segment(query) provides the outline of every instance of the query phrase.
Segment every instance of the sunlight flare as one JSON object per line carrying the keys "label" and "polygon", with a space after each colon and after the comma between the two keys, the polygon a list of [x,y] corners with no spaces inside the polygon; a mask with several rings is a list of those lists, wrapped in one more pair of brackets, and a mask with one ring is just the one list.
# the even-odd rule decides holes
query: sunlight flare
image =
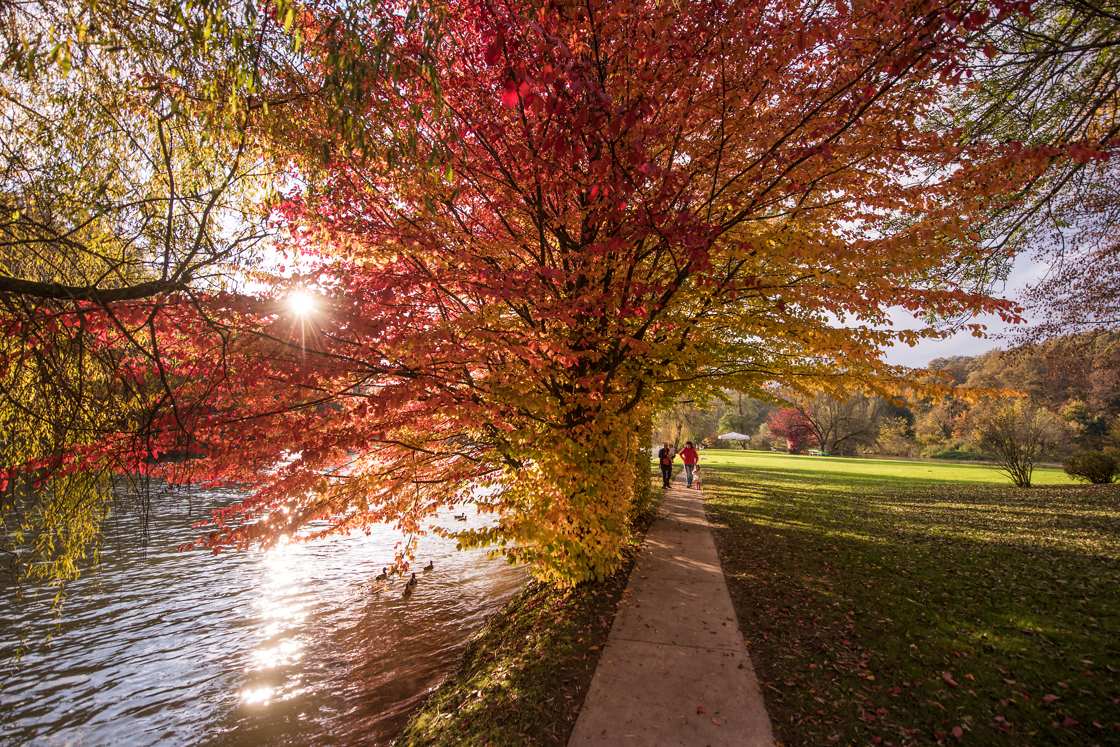
{"label": "sunlight flare", "polygon": [[313,295],[304,290],[300,289],[291,292],[287,297],[286,304],[290,312],[296,316],[301,318],[305,318],[313,314],[317,308],[317,304]]}

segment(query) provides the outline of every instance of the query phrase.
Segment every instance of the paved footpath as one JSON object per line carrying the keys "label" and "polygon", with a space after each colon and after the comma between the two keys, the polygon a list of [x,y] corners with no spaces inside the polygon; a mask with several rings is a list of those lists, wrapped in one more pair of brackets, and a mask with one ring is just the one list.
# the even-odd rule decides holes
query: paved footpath
{"label": "paved footpath", "polygon": [[648,531],[568,746],[592,745],[774,745],[768,714],[737,621],[699,492],[674,485],[663,498],[660,516]]}

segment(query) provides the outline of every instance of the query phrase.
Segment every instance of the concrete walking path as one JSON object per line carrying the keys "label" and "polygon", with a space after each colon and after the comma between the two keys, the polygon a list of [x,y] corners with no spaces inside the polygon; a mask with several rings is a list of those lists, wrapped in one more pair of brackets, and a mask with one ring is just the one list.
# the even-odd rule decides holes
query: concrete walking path
{"label": "concrete walking path", "polygon": [[648,531],[568,746],[603,745],[774,745],[771,725],[737,621],[699,491],[675,486],[666,491],[659,517]]}

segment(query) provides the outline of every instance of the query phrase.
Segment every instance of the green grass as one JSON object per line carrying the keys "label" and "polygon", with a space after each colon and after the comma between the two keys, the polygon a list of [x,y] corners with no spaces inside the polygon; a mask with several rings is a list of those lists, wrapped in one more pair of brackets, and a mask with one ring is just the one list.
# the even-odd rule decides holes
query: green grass
{"label": "green grass", "polygon": [[[816,476],[831,476],[848,481],[869,480],[875,483],[900,482],[910,483],[914,481],[983,483],[1009,485],[1009,479],[992,465],[942,461],[871,458],[818,457],[803,455],[794,456],[779,452],[716,450],[709,449],[702,452],[702,461],[707,466],[731,466],[762,470],[796,471]],[[1032,482],[1036,485],[1063,485],[1074,483],[1062,469],[1053,467],[1037,467],[1034,472]]]}
{"label": "green grass", "polygon": [[767,453],[706,450],[702,457],[704,486],[727,578],[777,733],[784,744],[1062,744],[1120,744],[1120,486],[1073,486],[1058,469],[1038,470],[1035,489],[1013,489],[997,471],[981,465],[791,456]]}

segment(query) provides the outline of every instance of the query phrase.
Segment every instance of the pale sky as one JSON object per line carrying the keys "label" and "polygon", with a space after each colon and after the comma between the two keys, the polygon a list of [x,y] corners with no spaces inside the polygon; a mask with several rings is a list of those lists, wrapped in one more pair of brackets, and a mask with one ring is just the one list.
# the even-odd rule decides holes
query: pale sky
{"label": "pale sky", "polygon": [[[943,340],[926,340],[913,347],[896,345],[886,353],[885,359],[890,363],[918,367],[926,366],[933,358],[959,355],[966,356],[978,355],[992,349],[1007,347],[1007,342],[998,336],[1012,329],[1012,325],[1005,324],[997,317],[982,314],[975,319],[988,326],[988,338],[975,338],[968,332],[961,332]],[[1016,260],[1002,293],[995,294],[1007,298],[1018,298],[1025,286],[1042,278],[1048,266],[1023,253]],[[911,315],[901,309],[892,314],[896,328],[918,327],[922,325]]]}

